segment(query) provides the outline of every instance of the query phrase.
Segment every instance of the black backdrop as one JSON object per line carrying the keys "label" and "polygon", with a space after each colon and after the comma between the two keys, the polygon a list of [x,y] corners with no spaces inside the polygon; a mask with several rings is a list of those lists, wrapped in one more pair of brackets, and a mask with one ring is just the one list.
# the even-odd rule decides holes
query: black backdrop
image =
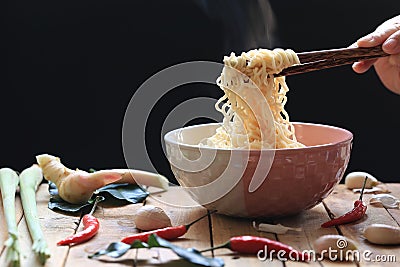
{"label": "black backdrop", "polygon": [[[8,2],[4,14],[6,30],[2,39],[5,46],[6,78],[2,82],[0,94],[0,165],[20,170],[34,162],[34,155],[44,152],[60,156],[67,165],[83,169],[125,166],[121,142],[122,123],[125,110],[136,89],[150,76],[163,68],[186,61],[201,60],[222,61],[223,55],[259,47],[282,47],[300,51],[348,46],[360,36],[373,30],[378,24],[400,12],[398,0],[368,1],[270,1],[273,15],[264,9],[269,5],[261,1],[102,1],[57,1],[35,2],[22,0]],[[348,171],[363,169],[385,181],[399,180],[398,160],[400,125],[400,98],[383,87],[373,70],[363,75],[353,73],[350,66],[287,78],[290,89],[287,108],[292,121],[301,121],[323,123],[347,128],[354,133],[354,145]],[[173,106],[191,97],[202,95],[218,97],[221,93],[201,85],[192,85],[191,90],[182,90],[182,94],[172,94],[157,111],[161,114],[150,118],[152,135],[148,135],[149,154],[158,171],[172,178],[166,159],[162,156],[159,132],[163,119]],[[191,123],[205,122],[201,118]]]}

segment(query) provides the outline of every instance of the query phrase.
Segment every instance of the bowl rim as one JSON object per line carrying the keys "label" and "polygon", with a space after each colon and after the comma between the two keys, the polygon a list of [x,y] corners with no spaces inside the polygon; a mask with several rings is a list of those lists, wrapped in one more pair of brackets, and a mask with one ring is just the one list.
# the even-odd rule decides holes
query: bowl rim
{"label": "bowl rim", "polygon": [[[300,122],[292,122],[292,124],[297,125],[308,125],[320,127],[330,128],[346,132],[350,136],[344,140],[337,142],[323,144],[310,146],[291,148],[279,148],[271,149],[267,148],[263,149],[254,149],[232,148],[218,148],[214,147],[202,146],[201,149],[212,150],[225,151],[229,152],[230,151],[247,151],[251,152],[268,151],[294,151],[307,149],[328,147],[342,144],[347,143],[352,141],[354,136],[352,132],[346,129],[340,127],[329,125],[316,123]],[[222,123],[208,123],[189,126],[183,127],[169,131],[164,135],[164,139],[165,143],[168,143],[193,149],[199,149],[200,145],[194,145],[182,143],[178,142],[179,141],[172,140],[172,136],[177,132],[182,130],[213,125],[222,125]]]}

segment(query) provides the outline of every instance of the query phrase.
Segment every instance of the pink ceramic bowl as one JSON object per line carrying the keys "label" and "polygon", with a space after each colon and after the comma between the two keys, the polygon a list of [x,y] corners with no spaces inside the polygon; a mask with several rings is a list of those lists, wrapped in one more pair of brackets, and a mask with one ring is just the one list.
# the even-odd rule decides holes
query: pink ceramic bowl
{"label": "pink ceramic bowl", "polygon": [[302,148],[266,150],[221,149],[199,147],[198,143],[205,138],[212,136],[219,124],[205,124],[182,128],[170,132],[165,135],[165,139],[167,154],[173,172],[180,185],[185,188],[195,201],[211,210],[215,209],[220,213],[232,216],[247,217],[276,217],[292,215],[313,207],[326,198],[343,176],[349,161],[353,137],[352,133],[344,129],[324,125],[304,123],[294,123],[297,139],[307,147]]}

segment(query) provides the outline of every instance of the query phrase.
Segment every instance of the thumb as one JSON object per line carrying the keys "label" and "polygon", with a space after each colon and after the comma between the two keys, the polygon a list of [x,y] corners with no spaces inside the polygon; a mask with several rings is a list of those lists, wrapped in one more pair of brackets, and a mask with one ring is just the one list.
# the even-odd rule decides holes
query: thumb
{"label": "thumb", "polygon": [[381,25],[373,32],[365,36],[360,38],[357,42],[358,47],[369,47],[376,46],[382,44],[393,34],[397,31],[399,30],[398,24],[395,23],[395,19],[400,19],[396,17],[392,19],[387,21]]}

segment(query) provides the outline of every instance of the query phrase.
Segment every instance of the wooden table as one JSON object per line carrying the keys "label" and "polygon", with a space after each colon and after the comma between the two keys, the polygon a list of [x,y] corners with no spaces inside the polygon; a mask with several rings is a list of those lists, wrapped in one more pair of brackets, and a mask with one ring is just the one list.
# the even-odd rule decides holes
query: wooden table
{"label": "wooden table", "polygon": [[[215,256],[223,258],[226,266],[355,266],[397,266],[400,261],[400,246],[379,246],[368,243],[362,236],[362,229],[366,226],[373,223],[383,223],[395,226],[400,225],[400,209],[387,209],[380,207],[368,205],[367,215],[363,221],[334,228],[322,229],[319,225],[329,219],[329,214],[340,215],[351,209],[354,201],[359,196],[348,190],[342,185],[338,185],[330,196],[321,204],[296,216],[277,220],[273,222],[293,227],[302,227],[303,232],[289,232],[283,235],[256,232],[252,227],[252,220],[233,218],[216,214],[211,215],[210,220],[204,219],[192,226],[185,236],[173,242],[184,247],[194,247],[202,249],[225,242],[232,236],[243,235],[256,235],[278,240],[300,250],[312,250],[312,243],[317,237],[327,234],[340,234],[353,239],[358,245],[360,251],[371,250],[371,259],[378,255],[398,261],[385,263],[361,259],[360,263],[343,262],[339,263],[327,261],[303,263],[295,262],[282,262],[275,259],[271,262],[264,262],[253,256],[238,255],[225,249],[215,251]],[[185,224],[206,213],[205,209],[201,207],[191,208],[180,208],[168,206],[158,201],[173,198],[182,199],[188,197],[180,193],[175,186],[168,191],[161,193],[154,192],[144,203],[119,207],[113,207],[103,202],[94,214],[99,218],[101,225],[99,233],[89,242],[71,247],[57,247],[55,242],[81,229],[80,216],[71,216],[51,211],[47,207],[49,196],[45,183],[39,189],[37,195],[39,218],[45,235],[52,252],[52,257],[47,261],[46,266],[56,267],[61,266],[75,267],[86,266],[104,266],[108,267],[125,266],[194,266],[178,258],[178,257],[167,249],[150,249],[131,250],[120,259],[113,259],[105,257],[100,260],[93,260],[86,258],[89,254],[104,248],[111,242],[120,240],[123,236],[137,232],[133,220],[133,213],[142,205],[152,204],[163,207],[171,218],[173,225]],[[21,267],[40,266],[30,249],[31,241],[23,215],[20,202],[18,197],[17,202],[17,216],[22,254]],[[7,237],[6,225],[4,219],[3,209],[0,207],[0,241],[1,246],[0,266],[4,266],[4,248],[3,244]],[[393,195],[400,197],[400,184],[387,184]],[[372,195],[365,195],[364,199],[367,203]],[[205,255],[211,256],[209,252]]]}

